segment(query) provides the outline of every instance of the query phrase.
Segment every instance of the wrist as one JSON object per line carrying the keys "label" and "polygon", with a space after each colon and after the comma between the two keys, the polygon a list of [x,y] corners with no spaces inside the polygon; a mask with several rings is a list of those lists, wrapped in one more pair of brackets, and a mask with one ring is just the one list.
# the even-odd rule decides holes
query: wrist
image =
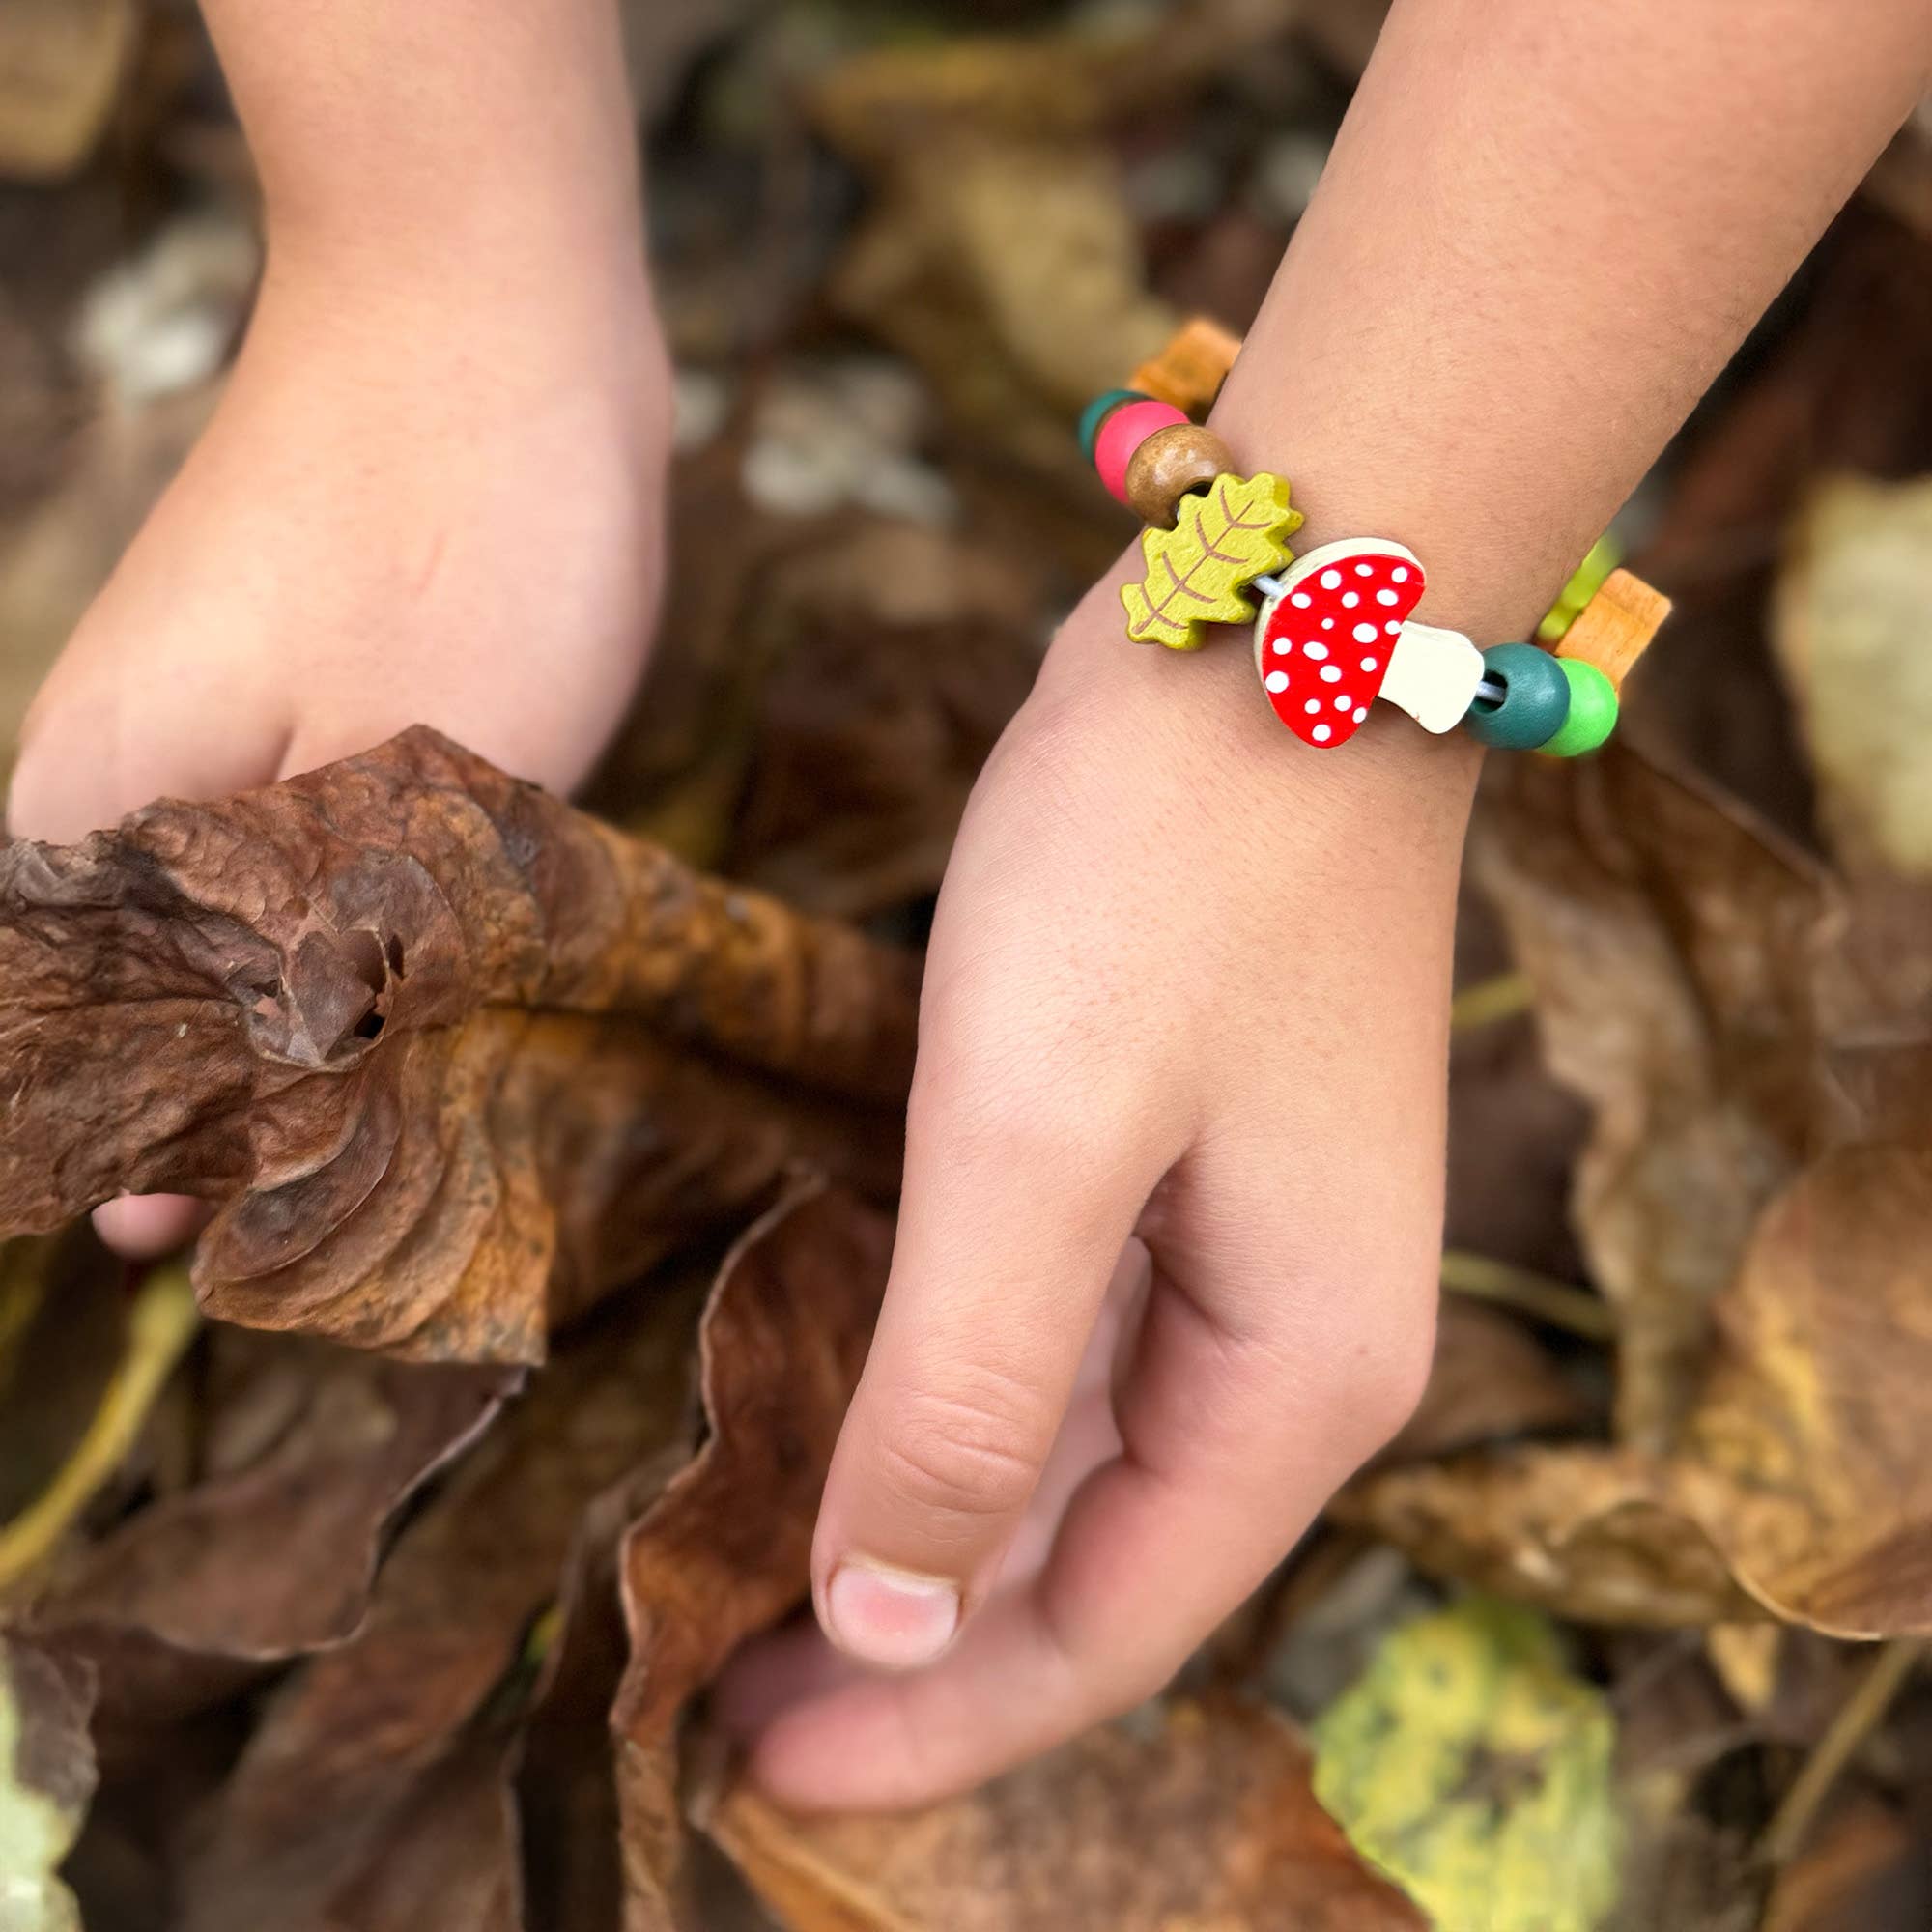
{"label": "wrist", "polygon": [[1154,762],[1178,760],[1207,810],[1222,791],[1252,800],[1323,801],[1350,814],[1373,814],[1383,824],[1405,827],[1417,841],[1417,860],[1456,865],[1482,763],[1483,747],[1463,731],[1434,736],[1390,705],[1378,704],[1349,744],[1331,752],[1313,751],[1282,729],[1258,684],[1250,626],[1216,626],[1205,650],[1184,653],[1132,642],[1124,635],[1119,589],[1146,567],[1135,545],[1082,601],[1054,639],[1037,689],[1044,704],[1117,711],[1123,736],[1146,747]]}

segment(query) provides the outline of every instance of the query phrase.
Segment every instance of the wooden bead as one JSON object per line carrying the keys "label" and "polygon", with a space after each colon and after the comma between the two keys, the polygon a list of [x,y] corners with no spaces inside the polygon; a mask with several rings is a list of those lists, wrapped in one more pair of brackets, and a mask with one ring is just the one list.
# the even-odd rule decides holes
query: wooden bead
{"label": "wooden bead", "polygon": [[1633,574],[1621,569],[1612,572],[1571,624],[1557,646],[1558,658],[1590,664],[1603,672],[1615,691],[1622,683],[1671,611],[1670,601]]}
{"label": "wooden bead", "polygon": [[1205,493],[1183,497],[1174,532],[1151,526],[1141,535],[1146,576],[1120,590],[1131,640],[1181,650],[1197,650],[1207,644],[1209,625],[1249,620],[1256,614],[1245,593],[1255,578],[1279,570],[1291,555],[1286,543],[1303,520],[1290,504],[1287,481],[1262,471],[1250,479],[1222,473]]}
{"label": "wooden bead", "polygon": [[1174,528],[1178,507],[1184,497],[1208,487],[1217,476],[1234,469],[1232,453],[1213,431],[1189,423],[1159,429],[1141,442],[1129,459],[1125,480],[1127,504],[1144,523]]}
{"label": "wooden bead", "polygon": [[1494,701],[1478,695],[1463,722],[1472,736],[1492,748],[1510,750],[1534,750],[1543,746],[1564,727],[1571,704],[1571,684],[1559,661],[1548,651],[1527,643],[1508,643],[1483,652],[1484,672],[1504,686],[1504,696]]}
{"label": "wooden bead", "polygon": [[1153,399],[1131,389],[1116,388],[1105,392],[1089,404],[1079,419],[1077,436],[1083,454],[1090,462],[1094,460],[1097,435],[1107,416],[1124,404]]}
{"label": "wooden bead", "polygon": [[1578,659],[1559,657],[1555,662],[1570,683],[1570,711],[1558,731],[1538,749],[1553,757],[1572,757],[1593,752],[1607,740],[1614,728],[1620,708],[1616,689],[1607,675],[1591,663]]}
{"label": "wooden bead", "polygon": [[1152,400],[1122,404],[1102,420],[1095,441],[1094,463],[1104,484],[1117,500],[1127,502],[1126,476],[1129,461],[1143,440],[1160,429],[1187,424],[1185,415],[1172,405]]}
{"label": "wooden bead", "polygon": [[1190,412],[1204,412],[1211,406],[1241,347],[1241,339],[1205,316],[1195,316],[1184,324],[1156,356],[1134,371],[1133,387]]}

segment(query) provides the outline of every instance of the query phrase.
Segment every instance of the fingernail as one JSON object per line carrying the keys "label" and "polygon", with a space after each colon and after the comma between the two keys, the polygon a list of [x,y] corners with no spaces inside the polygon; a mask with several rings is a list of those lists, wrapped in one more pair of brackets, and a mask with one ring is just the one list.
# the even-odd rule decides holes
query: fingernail
{"label": "fingernail", "polygon": [[901,1670],[920,1667],[937,1659],[951,1643],[959,1623],[959,1592],[951,1581],[851,1556],[838,1564],[826,1590],[827,1634],[841,1650],[860,1661],[878,1667]]}

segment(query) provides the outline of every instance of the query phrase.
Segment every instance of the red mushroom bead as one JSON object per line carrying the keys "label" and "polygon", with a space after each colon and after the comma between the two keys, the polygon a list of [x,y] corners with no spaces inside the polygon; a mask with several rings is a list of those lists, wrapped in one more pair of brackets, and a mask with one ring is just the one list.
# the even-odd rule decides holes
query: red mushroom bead
{"label": "red mushroom bead", "polygon": [[1326,750],[1347,742],[1366,720],[1369,706],[1380,693],[1402,628],[1425,591],[1424,570],[1411,552],[1390,541],[1351,539],[1321,546],[1298,558],[1260,614],[1256,629],[1256,659],[1263,685],[1277,715],[1304,743]]}

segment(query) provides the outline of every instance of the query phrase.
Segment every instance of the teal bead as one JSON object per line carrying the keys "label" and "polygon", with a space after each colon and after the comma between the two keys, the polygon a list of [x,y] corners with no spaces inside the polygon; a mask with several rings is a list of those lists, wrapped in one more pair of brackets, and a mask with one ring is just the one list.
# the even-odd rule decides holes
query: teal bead
{"label": "teal bead", "polygon": [[1506,688],[1499,701],[1478,696],[1463,720],[1466,728],[1481,742],[1496,749],[1528,750],[1543,746],[1564,728],[1573,703],[1572,687],[1558,659],[1535,645],[1512,642],[1483,652],[1484,673]]}
{"label": "teal bead", "polygon": [[1078,438],[1083,453],[1089,462],[1093,461],[1098,433],[1107,416],[1125,403],[1151,400],[1139,392],[1128,389],[1117,388],[1105,392],[1090,403],[1079,419]]}
{"label": "teal bead", "polygon": [[1538,749],[1550,756],[1571,757],[1593,752],[1608,740],[1619,715],[1619,700],[1615,685],[1598,667],[1580,659],[1556,658],[1570,687],[1569,713],[1560,728]]}

